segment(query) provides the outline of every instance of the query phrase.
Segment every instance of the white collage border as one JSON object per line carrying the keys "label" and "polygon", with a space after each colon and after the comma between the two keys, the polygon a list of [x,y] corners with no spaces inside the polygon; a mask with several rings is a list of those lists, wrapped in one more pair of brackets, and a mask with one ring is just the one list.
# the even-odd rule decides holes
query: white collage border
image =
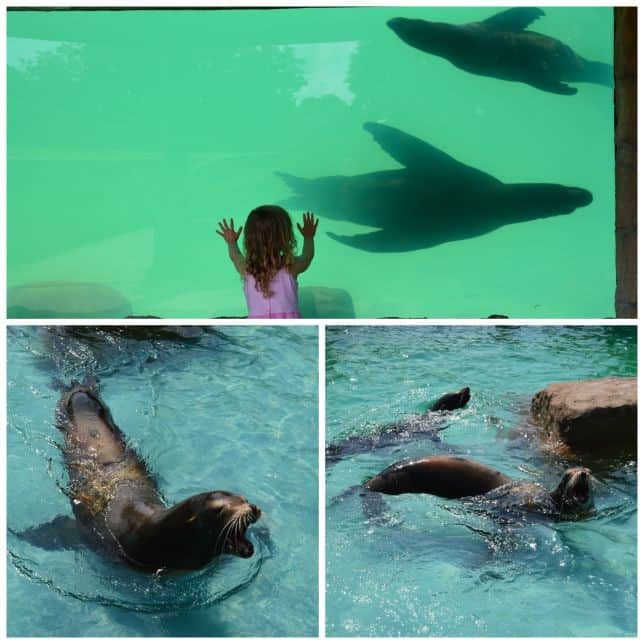
{"label": "white collage border", "polygon": [[[499,324],[517,326],[638,326],[638,373],[644,355],[639,340],[642,319],[639,312],[637,320],[609,319],[508,319],[500,320],[478,319],[331,319],[274,321],[194,319],[133,320],[75,319],[55,320],[59,324],[115,326],[124,324],[145,326],[164,325],[252,326],[318,326],[318,391],[319,397],[318,460],[319,544],[318,599],[319,634],[317,638],[289,638],[298,641],[325,640],[325,529],[325,461],[324,457],[326,388],[325,375],[325,330],[327,326],[492,326]],[[182,6],[177,0],[67,0],[14,0],[10,2],[0,0],[0,30],[3,42],[0,52],[0,74],[3,90],[3,99],[0,103],[0,115],[3,125],[0,129],[0,140],[3,152],[0,162],[0,187],[3,197],[0,207],[2,226],[0,232],[1,282],[5,287],[0,289],[0,310],[3,316],[0,328],[0,422],[4,431],[0,445],[0,468],[2,484],[0,488],[0,545],[3,553],[0,559],[0,640],[7,641],[7,541],[6,537],[7,443],[7,326],[52,324],[52,320],[6,320],[6,242],[7,227],[6,170],[6,9],[10,7],[114,7],[169,8]],[[285,0],[224,1],[188,0],[183,7],[206,8],[216,6],[238,7],[369,6],[507,6],[511,3],[496,0],[481,1],[447,0],[406,1],[360,0],[324,0],[320,2]],[[609,3],[593,0],[571,0],[563,1],[547,0],[536,3],[542,6],[639,6],[640,1],[616,1]],[[230,637],[225,639],[232,642],[283,642],[284,638],[246,638]],[[638,243],[638,302],[643,302],[639,267],[642,263],[642,254]],[[642,556],[638,545],[638,581],[642,580]],[[329,642],[355,643],[356,638],[333,638]],[[624,638],[596,638],[592,641],[622,642]],[[537,642],[552,642],[563,638],[530,638]],[[638,595],[638,618],[642,615],[642,591]],[[189,641],[208,641],[214,638],[171,638]],[[395,638],[396,642],[418,642],[419,638]],[[368,638],[369,642],[390,642],[393,638]],[[638,512],[638,534],[642,534],[643,517]],[[638,11],[638,33],[642,33],[642,11]],[[169,638],[127,638],[161,642]],[[77,643],[79,638],[57,638],[58,641]],[[640,477],[638,481],[638,495],[640,499],[644,488]],[[455,642],[471,642],[471,638],[450,638]],[[42,642],[44,638],[20,638],[24,641]],[[494,638],[495,642],[509,641],[514,638]],[[642,104],[642,92],[638,87],[638,104]],[[638,414],[638,438],[642,423]],[[641,195],[641,182],[638,174],[638,191]],[[641,395],[641,387],[638,381],[638,399]],[[642,450],[638,444],[638,462]]]}

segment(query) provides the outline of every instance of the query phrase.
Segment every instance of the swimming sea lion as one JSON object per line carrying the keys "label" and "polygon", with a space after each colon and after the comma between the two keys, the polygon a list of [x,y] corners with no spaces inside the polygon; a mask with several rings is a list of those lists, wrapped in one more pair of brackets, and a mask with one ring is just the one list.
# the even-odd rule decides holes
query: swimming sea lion
{"label": "swimming sea lion", "polygon": [[[66,532],[67,536],[59,536],[58,547],[68,547],[72,540],[69,535],[75,529],[82,540],[106,554],[114,555],[134,568],[146,571],[186,571],[201,569],[219,555],[230,554],[245,558],[252,556],[254,547],[245,535],[246,529],[259,518],[261,510],[242,497],[225,491],[211,491],[195,495],[169,508],[163,502],[155,482],[141,459],[126,443],[124,435],[114,422],[110,412],[99,396],[95,383],[74,383],[62,396],[56,408],[56,425],[65,435],[64,457],[69,476],[69,494],[75,519],[60,517],[48,525],[59,533]],[[47,525],[28,530],[19,535],[39,545],[44,545]]]}
{"label": "swimming sea lion", "polygon": [[437,399],[426,412],[409,417],[397,422],[381,426],[373,433],[365,435],[352,435],[336,443],[327,444],[325,451],[327,465],[335,463],[349,455],[354,455],[393,445],[399,442],[401,436],[412,436],[416,437],[424,435],[433,440],[438,440],[438,432],[446,428],[444,416],[435,412],[451,411],[464,407],[470,399],[470,387],[465,387],[458,391],[446,394]]}
{"label": "swimming sea lion", "polygon": [[576,54],[570,47],[555,39],[526,29],[533,21],[546,14],[538,8],[521,7],[506,10],[482,21],[461,25],[455,25],[416,19],[394,18],[386,23],[404,42],[422,51],[445,58],[458,68],[474,74],[525,83],[541,90],[564,95],[575,95],[578,90],[565,82],[587,82],[613,87],[613,70],[611,65],[587,60]]}
{"label": "swimming sea lion", "polygon": [[428,248],[485,234],[506,225],[570,213],[593,202],[593,196],[588,190],[554,183],[505,183],[493,176],[461,162],[427,142],[388,125],[370,122],[363,126],[387,154],[404,168],[350,176],[334,176],[306,179],[283,173],[277,173],[296,194],[285,203],[293,207],[306,203],[330,217],[373,227],[380,230],[349,236],[327,233],[331,238],[349,246],[372,252],[404,252]]}
{"label": "swimming sea lion", "polygon": [[483,501],[488,505],[501,506],[505,509],[532,511],[555,516],[566,516],[586,513],[594,506],[590,470],[581,466],[566,469],[557,488],[551,492],[537,484],[525,481],[514,481],[500,472],[477,462],[455,456],[432,456],[424,458],[400,461],[387,468],[364,484],[366,490],[392,495],[411,493],[429,494],[451,499],[470,497],[469,501]]}

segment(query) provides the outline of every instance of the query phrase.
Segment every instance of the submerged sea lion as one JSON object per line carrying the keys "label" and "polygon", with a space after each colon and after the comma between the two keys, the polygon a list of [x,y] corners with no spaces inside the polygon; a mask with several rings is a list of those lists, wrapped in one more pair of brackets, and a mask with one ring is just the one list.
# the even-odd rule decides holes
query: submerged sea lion
{"label": "submerged sea lion", "polygon": [[587,513],[594,506],[590,470],[583,467],[575,467],[567,469],[556,489],[550,492],[538,484],[525,481],[515,481],[498,471],[477,462],[455,456],[432,456],[418,459],[406,460],[395,463],[365,483],[364,487],[369,491],[392,495],[411,493],[429,494],[451,499],[462,498],[510,510],[528,511],[560,517]]}
{"label": "submerged sea lion", "polygon": [[255,549],[245,535],[246,529],[260,517],[261,510],[242,497],[225,491],[210,491],[195,495],[169,508],[163,502],[155,482],[141,459],[126,443],[124,435],[114,422],[108,408],[99,397],[95,383],[87,381],[84,385],[74,382],[62,396],[56,408],[56,424],[65,436],[64,457],[69,476],[69,493],[75,518],[59,517],[49,524],[24,531],[20,536],[40,546],[68,547],[81,540],[106,554],[113,555],[135,568],[146,571],[187,571],[201,569],[219,555],[230,554],[245,558],[251,557]]}
{"label": "submerged sea lion", "polygon": [[506,10],[482,21],[461,25],[454,25],[417,19],[395,18],[388,21],[387,25],[406,43],[422,51],[445,58],[458,68],[474,74],[525,83],[541,90],[564,95],[574,95],[579,90],[564,83],[571,82],[587,82],[613,87],[613,68],[608,64],[586,60],[574,52],[570,47],[555,39],[526,29],[533,21],[546,14],[538,8],[521,7]]}
{"label": "submerged sea lion", "polygon": [[397,443],[402,436],[412,435],[416,437],[423,435],[429,436],[433,440],[438,440],[438,432],[445,428],[444,416],[436,412],[452,411],[464,407],[470,399],[470,387],[465,387],[458,391],[446,394],[435,401],[427,411],[422,414],[418,414],[400,421],[379,427],[374,434],[362,435],[352,435],[337,443],[332,443],[326,446],[325,452],[327,465],[333,464],[348,456],[368,452],[378,448],[387,447]]}
{"label": "submerged sea lion", "polygon": [[363,126],[377,144],[404,168],[350,176],[331,176],[307,179],[284,173],[277,173],[295,193],[285,204],[296,208],[306,203],[329,218],[345,220],[380,229],[375,231],[350,236],[327,233],[331,238],[349,246],[371,252],[404,252],[428,248],[485,234],[507,225],[570,213],[593,202],[592,193],[585,189],[552,183],[506,183],[479,169],[465,164],[427,142],[389,125],[369,122]]}

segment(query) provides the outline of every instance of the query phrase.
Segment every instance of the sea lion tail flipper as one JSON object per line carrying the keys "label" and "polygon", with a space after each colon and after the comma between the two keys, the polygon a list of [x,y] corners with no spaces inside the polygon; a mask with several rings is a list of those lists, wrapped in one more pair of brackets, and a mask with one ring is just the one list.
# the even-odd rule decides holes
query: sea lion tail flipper
{"label": "sea lion tail flipper", "polygon": [[541,9],[533,7],[516,7],[498,13],[485,20],[481,21],[481,24],[498,31],[523,31],[533,22],[545,14]]}
{"label": "sea lion tail flipper", "polygon": [[96,376],[90,374],[86,374],[81,384],[85,387],[90,391],[94,393],[98,393],[99,385],[98,380]]}
{"label": "sea lion tail flipper", "polygon": [[81,533],[77,522],[74,518],[67,516],[61,515],[50,521],[43,524],[20,531],[16,531],[10,528],[7,529],[13,535],[33,545],[46,550],[75,549],[79,547],[83,542]]}
{"label": "sea lion tail flipper", "polygon": [[57,377],[55,376],[51,378],[50,383],[51,388],[62,393],[67,391],[68,387],[65,382]]}
{"label": "sea lion tail flipper", "polygon": [[586,61],[584,73],[583,77],[583,81],[612,88],[614,87],[614,71],[613,66],[606,63],[594,61]]}
{"label": "sea lion tail flipper", "polygon": [[325,447],[325,458],[326,466],[328,467],[331,465],[335,464],[343,459],[342,448],[340,444],[333,443],[329,444]]}
{"label": "sea lion tail flipper", "polygon": [[57,378],[52,379],[52,383],[58,383],[57,389],[58,388],[67,393],[71,393],[75,391],[88,391],[91,393],[98,394],[99,388],[98,379],[94,375],[86,374],[80,381],[74,378],[71,380],[69,385],[67,385],[61,380]]}

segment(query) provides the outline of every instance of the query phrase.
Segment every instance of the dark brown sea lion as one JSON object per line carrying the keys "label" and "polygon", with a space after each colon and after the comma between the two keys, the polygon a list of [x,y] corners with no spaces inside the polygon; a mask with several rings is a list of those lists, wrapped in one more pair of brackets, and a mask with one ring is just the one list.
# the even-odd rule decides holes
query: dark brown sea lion
{"label": "dark brown sea lion", "polygon": [[507,183],[475,167],[467,165],[426,141],[391,126],[380,123],[368,122],[364,126],[384,152],[404,167],[352,176],[337,175],[307,179],[284,173],[277,173],[295,193],[285,202],[290,206],[312,205],[326,216],[380,229],[357,235],[339,235],[329,231],[330,238],[352,247],[371,252],[406,252],[434,247],[441,244],[477,237],[507,225],[571,213],[593,202],[592,193],[585,189],[553,183]]}
{"label": "dark brown sea lion", "polygon": [[474,500],[482,500],[491,505],[501,506],[505,509],[527,510],[551,515],[566,516],[586,513],[594,506],[590,470],[583,467],[574,467],[566,470],[557,488],[551,492],[537,484],[525,481],[514,481],[500,472],[477,462],[455,456],[431,456],[423,458],[403,461],[395,463],[365,483],[364,487],[370,491],[393,495],[409,493],[425,493],[451,499],[470,497]]}
{"label": "dark brown sea lion", "polygon": [[585,60],[562,42],[548,36],[527,30],[528,25],[545,14],[541,9],[530,7],[519,7],[500,12],[480,22],[458,25],[414,19],[394,18],[386,23],[404,42],[419,50],[445,58],[455,66],[470,73],[511,81],[523,82],[544,91],[565,95],[577,94],[577,89],[566,84],[570,82],[587,82],[613,87],[613,67],[605,63]]}
{"label": "dark brown sea lion", "polygon": [[[253,555],[253,546],[245,535],[246,529],[259,518],[261,510],[242,497],[225,491],[211,491],[195,495],[171,507],[166,507],[155,482],[141,459],[126,443],[124,435],[114,422],[108,408],[100,398],[95,384],[72,382],[72,386],[63,394],[56,408],[56,424],[65,436],[64,457],[69,476],[69,492],[76,521],[61,516],[49,525],[59,533],[57,547],[66,547],[72,540],[71,533],[76,529],[82,540],[106,554],[116,555],[119,559],[140,570],[177,572],[201,569],[222,553],[247,558]],[[47,525],[25,531],[21,536],[39,545],[46,545]]]}
{"label": "dark brown sea lion", "polygon": [[438,440],[438,432],[446,427],[444,416],[435,412],[443,412],[452,411],[466,406],[470,399],[470,388],[464,386],[461,390],[443,395],[432,404],[427,411],[421,414],[416,414],[402,420],[380,426],[371,434],[358,434],[349,436],[336,443],[331,443],[326,446],[325,453],[327,465],[335,463],[347,456],[368,452],[376,449],[390,446],[399,442],[402,436],[427,436],[431,439]]}

